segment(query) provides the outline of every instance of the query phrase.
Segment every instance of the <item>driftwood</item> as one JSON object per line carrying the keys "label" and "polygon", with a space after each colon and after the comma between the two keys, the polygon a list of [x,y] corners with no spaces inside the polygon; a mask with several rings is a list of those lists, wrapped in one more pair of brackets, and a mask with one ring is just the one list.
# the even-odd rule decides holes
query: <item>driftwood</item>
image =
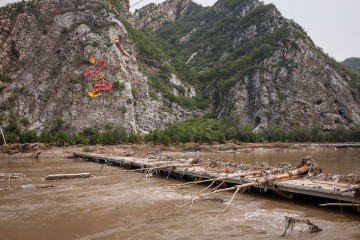
{"label": "driftwood", "polygon": [[17,179],[26,177],[26,175],[21,173],[0,173],[0,179]]}
{"label": "driftwood", "polygon": [[125,170],[122,172],[136,172],[141,171],[139,172],[146,171],[159,170],[164,169],[180,167],[188,168],[189,167],[194,167],[201,166],[205,167],[207,165],[195,164],[178,164],[176,165],[167,165],[152,167],[142,168],[130,170]]}
{"label": "driftwood", "polygon": [[347,207],[360,207],[360,204],[356,203],[327,203],[325,204],[319,204],[319,206],[324,207],[332,206]]}
{"label": "driftwood", "polygon": [[217,190],[213,189],[206,193],[202,194],[199,194],[201,193],[205,190],[209,188],[213,185],[215,181],[209,186],[199,193],[197,195],[188,201],[178,206],[182,207],[194,202],[196,200],[217,193],[225,191],[235,190],[234,194],[233,195],[225,209],[222,211],[224,212],[227,210],[234,199],[239,190],[262,185],[273,181],[278,180],[290,179],[294,176],[296,176],[304,174],[308,172],[312,167],[317,166],[316,162],[315,162],[310,158],[312,157],[304,157],[296,169],[292,170],[287,173],[277,175],[273,175],[266,177],[258,178],[253,181],[253,182],[234,186],[229,188],[221,189]]}
{"label": "driftwood", "polygon": [[57,174],[49,175],[45,177],[45,180],[51,180],[66,179],[83,178],[87,178],[91,177],[91,173],[78,173],[76,174]]}
{"label": "driftwood", "polygon": [[292,217],[285,216],[286,223],[284,233],[283,232],[282,236],[285,236],[288,229],[290,229],[292,231],[295,224],[297,222],[303,223],[309,225],[309,229],[311,233],[316,233],[322,231],[322,228],[314,224],[307,219],[306,220],[296,219]]}
{"label": "driftwood", "polygon": [[29,184],[27,185],[15,186],[11,186],[3,188],[0,188],[0,191],[19,190],[23,190],[38,189],[51,188],[56,186],[52,184]]}
{"label": "driftwood", "polygon": [[207,179],[198,181],[190,182],[182,184],[177,185],[179,186],[183,186],[191,184],[196,184],[208,182],[218,181],[223,180],[227,180],[232,179],[238,177],[244,177],[259,174],[263,172],[259,171],[254,171],[252,172],[242,173],[238,173],[230,175],[228,175],[224,177],[220,177],[211,179]]}

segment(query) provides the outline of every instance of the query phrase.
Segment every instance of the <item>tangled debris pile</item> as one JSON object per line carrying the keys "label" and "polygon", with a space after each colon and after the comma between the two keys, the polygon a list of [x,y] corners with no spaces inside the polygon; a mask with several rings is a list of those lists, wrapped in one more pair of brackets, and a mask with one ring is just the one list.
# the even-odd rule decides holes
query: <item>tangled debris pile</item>
{"label": "tangled debris pile", "polygon": [[29,144],[31,143],[27,143],[23,144],[11,144],[1,145],[0,148],[0,152],[9,154],[22,153],[26,152],[26,153],[30,152],[35,153],[36,151],[40,151],[48,149],[52,147],[54,145],[50,144],[37,143]]}
{"label": "tangled debris pile", "polygon": [[0,180],[7,181],[13,179],[22,179],[26,177],[26,175],[21,173],[0,173]]}
{"label": "tangled debris pile", "polygon": [[341,183],[345,183],[354,185],[359,184],[360,184],[360,175],[356,174],[341,175],[337,174],[331,174],[319,173],[321,174],[313,175],[307,175],[306,179],[307,178],[311,180],[332,181],[330,182]]}
{"label": "tangled debris pile", "polygon": [[[223,212],[224,212],[228,209],[235,198],[239,191],[243,192],[247,189],[251,187],[257,187],[268,183],[273,181],[280,180],[287,180],[297,176],[300,176],[306,174],[311,170],[317,169],[319,171],[320,168],[316,162],[310,157],[304,157],[298,165],[292,170],[281,173],[276,172],[275,174],[271,172],[272,169],[267,166],[262,166],[260,169],[258,165],[252,168],[249,168],[247,171],[235,172],[231,174],[227,174],[226,176],[209,179],[181,184],[178,186],[182,186],[188,184],[194,184],[207,182],[211,182],[211,184],[199,192],[191,199],[175,207],[179,208],[188,205],[192,206],[195,201],[216,193],[227,191],[235,190],[234,193]],[[248,177],[252,175],[252,181],[247,183],[238,184],[231,187],[220,189],[218,188],[224,184],[226,180],[232,179],[240,177],[241,178]],[[288,164],[283,164],[287,171]],[[211,162],[208,166],[211,167]],[[217,182],[221,182],[217,185],[216,184]],[[211,187],[216,186],[213,188]]]}
{"label": "tangled debris pile", "polygon": [[310,227],[309,228],[310,233],[317,233],[323,230],[322,229],[322,228],[314,224],[307,219],[308,220],[302,220],[296,219],[292,217],[285,216],[285,221],[286,221],[284,233],[283,232],[282,236],[285,236],[288,230],[290,229],[291,233],[292,232],[296,222],[298,222],[306,224]]}
{"label": "tangled debris pile", "polygon": [[[227,174],[232,174],[243,173],[256,172],[256,174],[250,174],[254,177],[263,177],[272,175],[277,174],[282,174],[288,172],[292,169],[292,164],[285,162],[283,162],[273,167],[264,162],[258,163],[257,161],[253,164],[246,163],[240,162],[242,163],[236,163],[232,161],[226,161],[226,159],[219,158],[214,160],[197,158],[191,158],[186,161],[182,162],[189,164],[196,164],[205,168],[207,172],[210,172],[220,174],[226,173]],[[318,167],[313,168],[320,169],[317,164],[314,164]]]}

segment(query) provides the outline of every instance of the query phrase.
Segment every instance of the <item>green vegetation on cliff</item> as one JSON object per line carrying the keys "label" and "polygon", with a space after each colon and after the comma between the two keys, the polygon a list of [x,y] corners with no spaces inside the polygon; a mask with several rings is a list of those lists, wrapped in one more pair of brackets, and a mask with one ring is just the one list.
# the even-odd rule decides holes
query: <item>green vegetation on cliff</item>
{"label": "green vegetation on cliff", "polygon": [[[278,47],[279,42],[290,34],[288,27],[289,23],[279,18],[279,25],[275,27],[273,31],[269,31],[269,27],[264,24],[270,18],[274,17],[274,12],[279,13],[273,4],[267,5],[261,3],[257,6],[252,7],[244,17],[240,15],[246,6],[251,5],[254,1],[249,0],[239,1],[234,1],[224,0],[217,3],[220,7],[206,8],[196,15],[186,17],[179,21],[169,23],[155,31],[142,30],[154,43],[166,53],[175,72],[181,79],[194,85],[209,98],[214,98],[215,110],[221,99],[218,97],[227,95],[229,90],[237,83],[243,84],[244,77],[264,69],[260,63],[265,59],[271,57]],[[256,36],[248,39],[244,36],[244,40],[240,39],[241,32],[250,31],[255,28]]]}
{"label": "green vegetation on cliff", "polygon": [[360,58],[353,57],[345,59],[342,63],[343,64],[350,70],[356,73],[360,74]]}
{"label": "green vegetation on cliff", "polygon": [[[289,121],[294,118],[295,113],[291,112],[292,118],[284,115],[279,117],[279,105],[294,104],[295,99],[303,97],[300,92],[307,88],[306,84],[296,80],[301,78],[308,79],[309,84],[308,88],[316,89],[332,88],[328,82],[330,78],[340,76],[345,88],[349,89],[356,105],[360,101],[360,79],[359,75],[350,71],[343,65],[317,47],[301,26],[290,20],[284,19],[274,5],[252,0],[220,0],[212,7],[203,9],[196,14],[183,17],[179,20],[171,21],[156,29],[140,29],[166,55],[168,68],[182,80],[192,85],[207,98],[211,109],[216,117],[224,117],[234,111],[238,112],[246,108],[247,114],[246,119],[252,127],[257,126],[256,119],[259,102],[267,98],[266,106],[269,110],[266,116],[267,125],[277,124],[281,121]],[[169,92],[165,80],[161,76],[161,70],[159,75],[153,77],[151,83],[163,92]],[[332,121],[317,109],[310,109],[321,117],[321,123]],[[353,120],[344,119],[345,125],[350,126]],[[310,86],[313,79],[319,79],[318,84]],[[307,51],[312,51],[314,56],[305,56]],[[338,103],[329,103],[333,108],[337,108]],[[325,72],[320,70],[324,66],[330,66]],[[331,99],[333,93],[328,93],[326,98]],[[270,96],[264,96],[266,93],[260,91],[267,91]],[[311,102],[304,102],[311,108]],[[336,121],[331,126],[326,128],[334,128]],[[292,124],[287,124],[287,128],[292,128]],[[177,102],[171,96],[169,100]],[[327,81],[320,80],[323,76]],[[311,70],[310,65],[317,70]],[[317,120],[311,120],[314,125]],[[243,103],[246,107],[241,109]],[[249,101],[244,103],[238,101]]]}
{"label": "green vegetation on cliff", "polygon": [[127,31],[130,39],[132,40],[135,46],[138,55],[138,59],[143,63],[145,63],[151,66],[154,65],[157,67],[161,66],[164,61],[166,57],[165,53],[157,46],[146,35],[145,33],[133,27],[128,21],[124,20],[122,20],[122,22],[126,28]]}
{"label": "green vegetation on cliff", "polygon": [[168,80],[172,73],[184,78],[180,78],[190,83],[189,77],[196,77],[194,72],[187,72],[184,74],[175,68],[181,69],[184,65],[173,63],[165,63],[168,55],[160,48],[162,47],[156,44],[155,45],[156,39],[149,36],[147,32],[136,29],[130,23],[123,19],[122,21],[128,32],[130,39],[134,42],[140,63],[144,66],[155,68],[155,71],[147,71],[146,73],[149,78],[149,82],[153,90],[161,92],[167,98],[172,102],[175,102],[184,107],[191,108],[205,108],[209,105],[209,101],[200,93],[195,98],[191,98],[184,95],[185,91],[180,87],[178,88],[180,95],[175,95],[173,92]]}

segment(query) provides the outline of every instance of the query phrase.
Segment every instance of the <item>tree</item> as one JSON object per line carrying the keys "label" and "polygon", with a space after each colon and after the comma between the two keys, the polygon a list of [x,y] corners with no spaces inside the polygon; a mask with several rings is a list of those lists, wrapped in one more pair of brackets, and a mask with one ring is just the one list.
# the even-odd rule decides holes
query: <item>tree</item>
{"label": "tree", "polygon": [[20,134],[19,142],[20,141],[22,143],[34,143],[38,141],[38,137],[35,131],[33,130],[26,130]]}

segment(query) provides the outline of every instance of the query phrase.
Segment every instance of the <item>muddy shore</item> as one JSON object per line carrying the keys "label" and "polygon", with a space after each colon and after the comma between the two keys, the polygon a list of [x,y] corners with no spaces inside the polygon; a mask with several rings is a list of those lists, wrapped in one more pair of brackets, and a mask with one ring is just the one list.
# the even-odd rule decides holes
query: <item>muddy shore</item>
{"label": "muddy shore", "polygon": [[309,151],[334,150],[348,148],[360,148],[360,143],[275,143],[241,143],[213,144],[200,144],[192,143],[175,146],[170,146],[147,144],[107,145],[101,145],[87,146],[83,145],[59,147],[49,144],[33,143],[35,144],[9,144],[0,146],[0,158],[58,158],[68,158],[73,156],[73,152],[87,152],[105,154],[111,156],[122,156],[144,158],[155,158],[178,155],[183,155],[198,153],[234,153],[265,152],[276,152]]}

